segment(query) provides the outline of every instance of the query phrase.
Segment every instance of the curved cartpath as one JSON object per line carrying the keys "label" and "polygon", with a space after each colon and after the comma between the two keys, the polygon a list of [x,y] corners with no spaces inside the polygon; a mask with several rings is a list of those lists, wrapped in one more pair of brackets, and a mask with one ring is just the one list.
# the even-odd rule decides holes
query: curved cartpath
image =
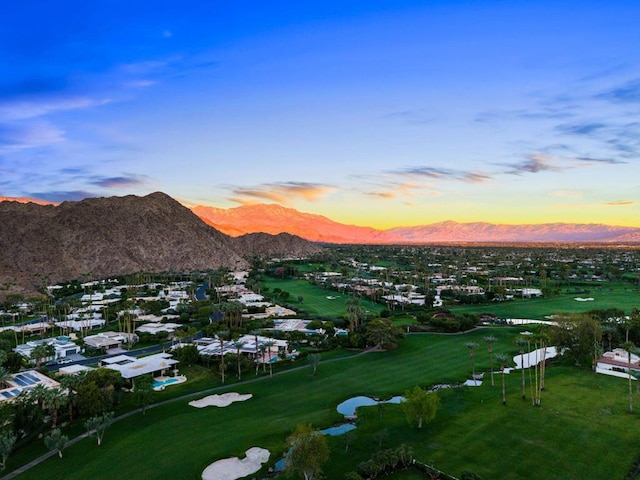
{"label": "curved cartpath", "polygon": [[[153,408],[203,395],[203,394],[219,392],[226,389],[233,388],[238,386],[251,384],[269,379],[272,377],[265,376],[239,382],[229,385],[225,385],[194,392],[146,406],[147,410]],[[14,478],[51,457],[56,455],[56,451],[51,451],[46,453],[0,478],[0,480],[8,480]],[[320,362],[320,364],[331,363],[339,361],[343,361],[359,357],[374,351],[380,351],[377,346],[363,351],[355,355],[331,359]],[[113,418],[111,424],[118,422],[143,411],[142,407]],[[278,372],[273,373],[273,377],[304,369],[310,368],[309,364]],[[68,441],[66,446],[70,446],[89,436],[88,431]]]}

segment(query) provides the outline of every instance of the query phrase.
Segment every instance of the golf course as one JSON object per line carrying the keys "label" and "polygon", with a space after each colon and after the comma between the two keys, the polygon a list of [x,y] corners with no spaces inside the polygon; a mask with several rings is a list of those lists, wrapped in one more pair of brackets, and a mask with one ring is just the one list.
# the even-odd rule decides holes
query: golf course
{"label": "golf course", "polygon": [[[289,370],[276,369],[273,379],[263,373],[246,375],[241,383],[233,384],[232,374],[226,386],[201,367],[182,368],[189,380],[157,393],[158,404],[114,423],[107,430],[101,447],[90,437],[65,448],[63,459],[55,455],[18,476],[22,479],[137,479],[200,478],[207,465],[226,457],[242,456],[251,446],[269,449],[271,456],[261,471],[247,478],[260,478],[286,450],[286,439],[298,423],[308,423],[318,430],[345,422],[335,407],[341,402],[356,395],[367,395],[383,399],[400,394],[417,385],[427,387],[437,384],[459,384],[470,378],[471,366],[467,342],[476,341],[475,370],[486,372],[481,386],[448,388],[438,391],[441,403],[434,420],[418,430],[408,424],[399,404],[358,409],[357,428],[348,445],[344,436],[329,437],[330,459],[323,467],[325,478],[340,479],[381,448],[395,448],[403,444],[412,447],[415,458],[458,478],[466,470],[484,478],[573,479],[624,478],[640,454],[637,413],[627,414],[629,398],[626,380],[596,374],[555,359],[547,368],[545,389],[540,406],[533,407],[530,398],[522,399],[520,370],[505,375],[507,405],[502,404],[500,373],[495,372],[495,386],[491,386],[485,336],[494,335],[493,352],[517,356],[518,348],[514,342],[522,327],[491,327],[457,335],[413,334],[406,336],[394,350],[364,353],[350,352],[323,357],[315,376],[307,363],[292,363]],[[252,399],[225,407],[193,408],[187,403],[212,393],[252,394]],[[46,451],[44,446],[17,451],[7,462],[7,473]],[[422,479],[420,472],[406,471],[386,477],[392,479]],[[71,439],[85,431],[77,428],[64,433]]]}

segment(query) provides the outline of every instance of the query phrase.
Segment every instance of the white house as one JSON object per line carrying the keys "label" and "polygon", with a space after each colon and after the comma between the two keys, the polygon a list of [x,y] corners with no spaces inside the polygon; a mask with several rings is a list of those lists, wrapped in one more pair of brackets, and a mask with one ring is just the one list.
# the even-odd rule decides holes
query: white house
{"label": "white house", "polygon": [[636,374],[640,373],[640,357],[632,353],[629,360],[629,355],[627,351],[621,348],[617,348],[610,352],[605,352],[602,357],[597,360],[596,367],[596,372],[603,374],[621,377],[622,378],[629,378],[629,372],[631,372],[631,378],[636,379],[634,372]]}
{"label": "white house", "polygon": [[36,340],[31,340],[24,344],[18,345],[14,348],[14,351],[31,361],[31,354],[33,349],[42,344],[49,344],[54,346],[54,356],[42,360],[47,361],[55,359],[57,360],[62,359],[80,352],[80,347],[71,341],[61,338],[46,338],[48,339]]}
{"label": "white house", "polygon": [[124,379],[129,379],[148,374],[159,375],[163,375],[167,369],[173,369],[180,361],[173,359],[171,354],[165,353],[158,353],[158,354],[137,358],[125,355],[120,355],[102,360],[101,366],[118,371]]}

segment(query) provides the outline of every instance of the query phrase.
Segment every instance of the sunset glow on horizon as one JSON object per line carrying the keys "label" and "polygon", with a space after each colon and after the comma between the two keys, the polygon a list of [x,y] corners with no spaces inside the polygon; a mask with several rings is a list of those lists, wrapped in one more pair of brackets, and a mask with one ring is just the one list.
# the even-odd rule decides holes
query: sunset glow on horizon
{"label": "sunset glow on horizon", "polygon": [[640,227],[640,28],[640,4],[626,1],[428,1],[406,0],[274,2],[190,0],[153,5],[139,0],[124,2],[62,0],[54,3],[41,1],[13,3],[0,18],[0,196],[36,198],[56,202],[91,197],[164,192],[187,204],[229,208],[251,203],[275,203],[343,223],[380,228],[428,224],[445,221],[513,224],[590,223]]}

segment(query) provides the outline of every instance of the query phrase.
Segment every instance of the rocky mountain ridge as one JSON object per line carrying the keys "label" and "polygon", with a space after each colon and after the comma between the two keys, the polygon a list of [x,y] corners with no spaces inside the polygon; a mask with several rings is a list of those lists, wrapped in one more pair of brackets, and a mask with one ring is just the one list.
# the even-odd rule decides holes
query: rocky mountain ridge
{"label": "rocky mountain ridge", "polygon": [[318,251],[320,247],[298,238],[271,240],[268,236],[254,241],[250,238],[237,241],[209,226],[188,209],[167,195],[158,192],[142,197],[131,195],[122,197],[88,198],[78,202],[64,202],[56,206],[12,201],[0,202],[0,285],[26,285],[35,286],[83,277],[88,278],[99,278],[142,271],[175,271],[180,272],[221,268],[243,268],[249,266],[246,258],[266,252],[286,256],[298,256]]}

